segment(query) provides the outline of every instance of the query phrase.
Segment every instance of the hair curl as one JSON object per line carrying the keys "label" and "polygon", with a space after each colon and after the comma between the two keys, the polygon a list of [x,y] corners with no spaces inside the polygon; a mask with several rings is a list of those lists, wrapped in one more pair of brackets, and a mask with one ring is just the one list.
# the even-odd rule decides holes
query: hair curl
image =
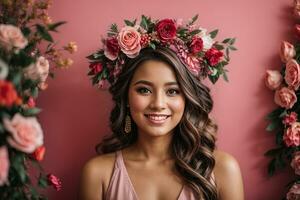
{"label": "hair curl", "polygon": [[210,119],[209,114],[212,110],[213,106],[213,101],[210,94],[210,89],[201,83],[192,73],[188,71],[184,65],[173,51],[167,48],[160,48],[154,49],[148,48],[142,50],[136,58],[126,60],[125,65],[116,82],[111,86],[110,91],[113,100],[115,104],[110,116],[110,126],[113,133],[107,137],[99,144],[95,147],[98,153],[108,153],[123,149],[129,146],[137,141],[137,127],[135,123],[132,123],[132,130],[130,134],[124,133],[125,119],[127,112],[128,89],[132,78],[137,67],[147,60],[156,60],[164,62],[172,66],[181,89],[185,97],[185,108],[183,116],[181,120],[175,129],[171,145],[176,169],[184,180],[200,199],[211,200],[217,200],[218,196],[215,182],[212,177],[212,172],[215,165],[215,160],[213,154],[216,139],[215,134],[217,131],[217,125]]}

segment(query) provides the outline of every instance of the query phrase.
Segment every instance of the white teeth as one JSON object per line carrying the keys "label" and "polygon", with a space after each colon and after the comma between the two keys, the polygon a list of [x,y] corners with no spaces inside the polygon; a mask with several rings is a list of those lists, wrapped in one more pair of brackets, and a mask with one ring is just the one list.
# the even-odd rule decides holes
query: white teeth
{"label": "white teeth", "polygon": [[148,118],[152,120],[161,121],[159,120],[164,120],[169,116],[157,116],[151,115],[147,115]]}

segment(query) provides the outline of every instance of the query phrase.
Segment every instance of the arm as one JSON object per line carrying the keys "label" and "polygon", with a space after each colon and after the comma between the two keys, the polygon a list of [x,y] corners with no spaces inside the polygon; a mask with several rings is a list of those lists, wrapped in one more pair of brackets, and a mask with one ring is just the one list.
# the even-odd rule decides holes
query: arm
{"label": "arm", "polygon": [[103,183],[101,176],[100,170],[99,170],[97,162],[94,158],[87,163],[85,165],[83,168],[80,182],[79,195],[79,200],[102,200],[103,193],[102,189]]}
{"label": "arm", "polygon": [[239,166],[237,162],[232,156],[228,154],[223,152],[217,151],[215,154],[216,161],[216,165],[214,171],[216,178],[217,186],[219,194],[219,200],[244,200],[244,194],[242,177],[241,172]]}

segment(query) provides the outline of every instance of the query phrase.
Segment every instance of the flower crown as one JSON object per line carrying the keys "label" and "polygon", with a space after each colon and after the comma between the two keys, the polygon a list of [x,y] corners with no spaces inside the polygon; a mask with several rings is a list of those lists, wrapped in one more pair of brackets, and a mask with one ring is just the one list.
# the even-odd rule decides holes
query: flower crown
{"label": "flower crown", "polygon": [[185,24],[182,19],[175,20],[171,19],[153,20],[149,17],[142,15],[139,23],[136,21],[124,20],[125,24],[120,30],[116,24],[112,24],[107,34],[107,38],[102,39],[103,48],[87,57],[90,61],[88,76],[91,76],[93,84],[97,84],[99,88],[106,89],[116,81],[126,60],[134,58],[139,55],[140,51],[145,48],[167,47],[174,51],[190,72],[200,79],[204,79],[208,76],[211,82],[215,83],[219,78],[221,74],[226,81],[228,81],[226,73],[228,71],[223,67],[228,64],[230,59],[229,54],[230,50],[237,50],[234,46],[235,38],[227,38],[221,42],[213,41],[219,31],[217,29],[207,34],[207,30],[197,26],[194,24],[199,15],[196,15]]}

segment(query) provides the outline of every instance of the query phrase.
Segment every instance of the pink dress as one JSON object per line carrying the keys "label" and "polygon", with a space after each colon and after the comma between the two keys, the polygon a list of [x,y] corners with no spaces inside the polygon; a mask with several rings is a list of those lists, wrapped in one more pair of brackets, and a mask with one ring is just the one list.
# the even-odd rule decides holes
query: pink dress
{"label": "pink dress", "polygon": [[[114,167],[114,169],[106,194],[105,200],[139,200],[131,182],[125,166],[123,158],[122,153],[121,151],[117,151],[116,154],[116,159]],[[178,198],[178,200],[196,200],[196,198],[193,192],[190,188],[184,186]]]}

